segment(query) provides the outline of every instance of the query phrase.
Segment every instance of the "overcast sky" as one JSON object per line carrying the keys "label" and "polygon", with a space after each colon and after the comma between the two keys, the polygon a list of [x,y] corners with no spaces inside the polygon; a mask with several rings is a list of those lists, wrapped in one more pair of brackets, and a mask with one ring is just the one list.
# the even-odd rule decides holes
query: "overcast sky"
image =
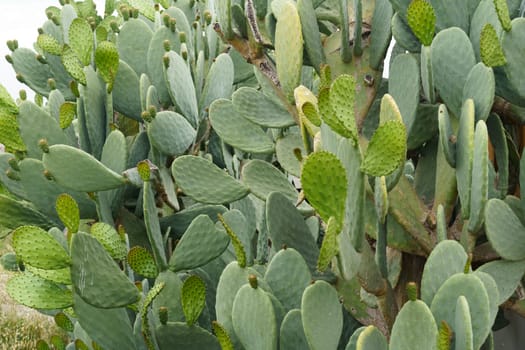
{"label": "overcast sky", "polygon": [[[45,9],[50,6],[60,6],[58,0],[0,0],[0,84],[6,87],[11,94],[16,98],[20,89],[25,88],[29,93],[30,89],[16,80],[14,71],[11,66],[5,59],[5,55],[10,52],[6,45],[7,40],[17,39],[20,47],[25,47],[32,48],[35,41],[38,35],[37,29],[47,20]],[[101,15],[104,10],[105,0],[93,0],[97,5],[97,10]]]}

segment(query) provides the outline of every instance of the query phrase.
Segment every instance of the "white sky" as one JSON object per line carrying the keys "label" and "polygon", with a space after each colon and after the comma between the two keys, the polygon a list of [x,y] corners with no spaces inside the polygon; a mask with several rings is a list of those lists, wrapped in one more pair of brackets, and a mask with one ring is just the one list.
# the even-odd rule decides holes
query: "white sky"
{"label": "white sky", "polygon": [[[35,41],[38,35],[37,29],[47,20],[45,9],[50,6],[60,6],[59,0],[0,0],[0,84],[6,87],[12,96],[16,98],[20,89],[25,89],[29,94],[31,90],[16,80],[14,71],[11,66],[5,59],[5,55],[10,52],[6,45],[7,40],[17,39],[20,47],[25,47],[32,48]],[[99,14],[103,13],[104,9],[105,0],[93,0],[97,5],[97,10]]]}

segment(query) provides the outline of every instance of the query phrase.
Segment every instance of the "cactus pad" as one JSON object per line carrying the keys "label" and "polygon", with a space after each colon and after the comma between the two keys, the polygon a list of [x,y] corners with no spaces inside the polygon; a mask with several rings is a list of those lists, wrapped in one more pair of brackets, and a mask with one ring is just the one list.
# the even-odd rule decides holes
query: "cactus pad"
{"label": "cactus pad", "polygon": [[488,67],[492,67],[501,66],[506,64],[506,60],[496,31],[493,26],[489,22],[483,28],[481,32],[480,41],[480,54],[482,62]]}
{"label": "cactus pad", "polygon": [[71,263],[71,259],[60,243],[56,241],[52,235],[40,228],[35,226],[21,226],[14,231],[13,236],[13,247],[18,257],[23,261],[28,264],[41,269],[58,269],[68,267]]}
{"label": "cactus pad", "polygon": [[334,112],[336,117],[350,134],[352,139],[357,140],[357,129],[354,110],[356,83],[354,77],[350,75],[340,75],[331,85],[329,98],[331,107]]}
{"label": "cactus pad", "polygon": [[62,222],[67,229],[71,233],[75,233],[78,231],[80,219],[80,213],[78,205],[76,201],[68,194],[63,193],[59,196],[56,201],[56,210],[59,217]]}
{"label": "cactus pad", "polygon": [[196,322],[204,307],[206,301],[205,297],[206,293],[206,286],[203,280],[199,277],[195,275],[192,275],[185,280],[182,288],[181,297],[183,311],[187,322],[188,326],[192,326]]}
{"label": "cactus pad", "polygon": [[91,235],[97,239],[101,243],[104,248],[110,255],[114,259],[118,260],[122,260],[126,257],[127,251],[125,242],[121,238],[118,232],[111,226],[103,222],[99,222],[92,225],[90,231]]}
{"label": "cactus pad", "polygon": [[339,246],[337,237],[340,232],[341,226],[337,222],[334,216],[331,216],[327,224],[327,228],[323,240],[317,264],[317,270],[323,272],[329,267],[332,260],[339,252]]}
{"label": "cactus pad", "polygon": [[182,155],[193,143],[196,136],[196,132],[187,120],[178,113],[170,111],[163,111],[158,113],[149,125],[148,132],[152,145],[161,152],[166,155],[175,156]]}
{"label": "cactus pad", "polygon": [[222,170],[209,161],[203,158],[188,155],[179,157],[173,162],[171,169],[176,182],[186,195],[200,202],[214,204],[229,203],[242,198],[248,194],[248,188],[234,179]]}
{"label": "cactus pad", "polygon": [[71,291],[63,288],[55,283],[34,275],[27,272],[14,275],[6,284],[6,290],[11,297],[19,303],[26,306],[39,309],[56,309],[67,308],[73,304],[73,300]]}
{"label": "cactus pad", "polygon": [[298,193],[292,184],[288,180],[284,174],[271,164],[267,162],[255,159],[247,163],[242,169],[242,181],[249,187],[251,192],[260,199],[265,200],[271,192],[279,192],[286,196],[294,203],[297,201]]}
{"label": "cactus pad", "polygon": [[423,45],[430,46],[434,35],[435,29],[436,17],[431,4],[424,0],[414,0],[409,4],[407,11],[407,16],[408,24],[415,35]]}
{"label": "cactus pad", "polygon": [[107,41],[103,41],[98,43],[95,52],[95,61],[97,68],[97,70],[107,85],[107,91],[111,92],[113,88],[113,84],[115,80],[118,71],[119,65],[119,54],[117,49],[114,43]]}
{"label": "cactus pad", "polygon": [[135,246],[129,250],[127,257],[127,261],[132,270],[136,273],[147,278],[154,278],[157,276],[158,272],[155,262],[150,252],[145,248],[139,246]]}

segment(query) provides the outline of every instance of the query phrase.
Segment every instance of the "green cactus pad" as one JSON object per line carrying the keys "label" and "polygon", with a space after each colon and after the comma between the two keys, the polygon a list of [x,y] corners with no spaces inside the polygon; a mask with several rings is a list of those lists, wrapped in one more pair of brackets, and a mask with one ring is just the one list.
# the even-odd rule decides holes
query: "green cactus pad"
{"label": "green cactus pad", "polygon": [[473,349],[473,336],[472,323],[470,311],[469,304],[466,298],[462,294],[458,298],[456,303],[454,328],[455,332],[455,337],[454,337],[456,349]]}
{"label": "green cactus pad", "polygon": [[232,101],[235,109],[240,115],[254,123],[264,127],[277,128],[282,128],[291,126],[295,124],[293,118],[283,105],[268,97],[263,93],[251,87],[242,87],[234,92],[232,96]]}
{"label": "green cactus pad", "polygon": [[56,182],[64,187],[83,192],[92,192],[113,189],[121,186],[125,184],[127,180],[125,178],[109,169],[91,155],[81,150],[67,145],[60,144],[50,146],[49,151],[43,155],[43,162],[46,169],[49,170]]}
{"label": "green cactus pad", "polygon": [[191,73],[184,59],[178,54],[175,52],[171,51],[166,54],[169,60],[169,65],[165,70],[165,77],[168,84],[169,90],[172,100],[176,105],[183,115],[193,126],[197,126],[198,116],[198,112],[197,99]]}
{"label": "green cactus pad", "polygon": [[139,76],[144,73],[147,73],[147,63],[145,59],[147,56],[150,42],[153,35],[152,31],[145,21],[138,19],[130,19],[124,23],[120,30],[118,37],[117,44],[120,59],[126,62],[135,72]]}
{"label": "green cactus pad", "polygon": [[43,269],[59,269],[69,267],[71,263],[71,259],[60,243],[55,240],[51,234],[40,228],[35,226],[22,226],[13,231],[13,247],[19,259],[35,267]]}
{"label": "green cactus pad", "polygon": [[335,132],[340,135],[347,138],[354,138],[354,135],[351,130],[348,130],[340,120],[336,116],[335,112],[332,107],[330,103],[330,91],[327,87],[319,92],[318,103],[319,112],[323,121]]}
{"label": "green cactus pad", "polygon": [[220,98],[230,98],[233,90],[234,76],[234,65],[232,60],[228,54],[222,53],[215,58],[206,77],[206,81],[202,92],[200,105],[201,109],[208,108],[213,101]]}
{"label": "green cactus pad", "polygon": [[302,322],[301,310],[297,309],[291,309],[286,315],[281,323],[279,340],[281,349],[308,349],[309,347],[304,331],[303,327]]}
{"label": "green cactus pad", "polygon": [[89,65],[91,61],[93,48],[93,32],[89,23],[85,19],[81,18],[75,18],[71,23],[69,27],[69,44],[71,48],[76,55],[79,59],[81,63],[85,66]]}
{"label": "green cactus pad", "polygon": [[458,3],[453,0],[436,1],[430,0],[436,14],[436,29],[441,30],[451,27],[457,27],[466,33],[468,33],[470,22],[468,5],[466,4],[469,2],[464,2]]}
{"label": "green cactus pad", "polygon": [[90,231],[91,235],[97,239],[102,245],[112,258],[118,260],[122,260],[126,257],[127,253],[126,244],[121,238],[119,234],[112,226],[107,224],[103,222],[99,222],[92,225]]}
{"label": "green cactus pad", "polygon": [[95,52],[95,61],[97,68],[97,70],[107,85],[107,91],[112,92],[114,83],[119,67],[119,54],[117,48],[113,42],[107,41],[103,41],[98,43]]}
{"label": "green cactus pad", "polygon": [[254,288],[247,284],[240,288],[235,297],[232,309],[232,321],[233,327],[241,343],[248,349],[272,350],[277,348],[277,343],[278,337],[275,311],[270,298],[267,293],[260,288]]}
{"label": "green cactus pad", "polygon": [[301,135],[292,133],[287,135],[282,138],[277,139],[275,146],[275,150],[277,159],[279,163],[284,170],[290,174],[295,176],[300,177],[301,171],[301,162],[297,158],[295,153],[297,149],[302,155],[306,154],[302,140]]}
{"label": "green cactus pad", "polygon": [[472,322],[473,339],[474,349],[479,349],[490,332],[491,324],[489,319],[490,315],[490,305],[488,296],[484,286],[480,279],[473,274],[458,273],[448,278],[439,289],[432,300],[431,309],[437,323],[444,321],[453,326],[455,322],[455,310],[449,306],[455,304],[458,297],[462,295],[467,299],[470,309],[470,314]]}
{"label": "green cactus pad", "polygon": [[333,350],[337,349],[343,326],[343,319],[342,308],[336,291],[331,285],[324,281],[319,280],[305,289],[301,302],[302,320],[305,335],[311,350]]}
{"label": "green cactus pad", "polygon": [[[434,84],[441,97],[454,115],[459,116],[462,105],[462,91],[469,72],[476,63],[475,57],[471,42],[465,32],[456,27],[441,30],[433,40],[431,47],[431,56]],[[455,5],[451,7],[455,9]]]}
{"label": "green cactus pad", "polygon": [[178,156],[183,154],[193,143],[196,136],[196,132],[188,121],[178,113],[170,111],[163,111],[158,113],[149,125],[148,129],[148,133],[150,137],[151,144],[157,149],[164,154],[172,156]]}
{"label": "green cactus pad", "polygon": [[266,219],[270,240],[271,238],[273,247],[281,247],[285,246],[296,249],[302,255],[310,269],[315,270],[319,254],[319,249],[305,222],[303,217],[294,205],[283,195],[277,192],[273,192],[268,196],[266,204]]}
{"label": "green cactus pad", "polygon": [[436,293],[441,286],[450,276],[463,271],[467,259],[467,255],[463,247],[458,242],[451,240],[445,240],[438,243],[429,256],[424,268],[421,284],[421,299],[428,305],[430,305]]}
{"label": "green cactus pad", "polygon": [[76,293],[74,296],[74,304],[73,308],[79,323],[84,331],[88,333],[90,337],[102,347],[106,349],[113,349],[123,347],[130,350],[137,349],[135,342],[134,343],[133,329],[125,308],[113,308],[107,309],[95,307],[87,303]]}
{"label": "green cactus pad", "polygon": [[332,216],[328,221],[326,231],[323,240],[317,264],[317,270],[323,272],[329,267],[333,258],[338,254],[339,250],[338,238],[336,237],[340,234],[341,225],[337,223],[336,219]]}
{"label": "green cactus pad", "polygon": [[141,115],[142,111],[140,101],[139,79],[137,74],[133,70],[126,62],[120,60],[119,62],[118,69],[113,86],[112,92],[114,109],[128,117],[132,118],[138,121],[142,121]]}
{"label": "green cactus pad", "polygon": [[37,44],[43,51],[53,55],[60,56],[62,53],[62,46],[53,36],[46,34],[40,34],[37,39]]}
{"label": "green cactus pad", "polygon": [[356,349],[369,350],[387,350],[388,346],[386,339],[382,333],[380,332],[378,328],[372,325],[367,327],[360,333],[356,343]]}
{"label": "green cactus pad", "polygon": [[393,97],[389,94],[384,94],[381,99],[380,112],[379,118],[380,116],[380,125],[388,121],[396,121],[403,122],[403,118],[401,114],[398,106],[396,102]]}
{"label": "green cactus pad", "polygon": [[283,3],[278,14],[276,14],[277,20],[275,35],[275,57],[277,73],[283,91],[288,98],[292,100],[294,90],[300,83],[303,59],[303,38],[300,17],[295,3],[287,1]]}
{"label": "green cactus pad", "polygon": [[28,101],[23,101],[19,107],[19,114],[17,118],[21,137],[24,143],[27,147],[27,156],[39,159],[42,155],[42,151],[38,144],[41,139],[45,139],[49,145],[58,144],[71,144],[71,142],[60,127],[58,122],[46,112],[35,104]]}
{"label": "green cactus pad", "polygon": [[406,130],[405,125],[401,122],[392,120],[380,125],[372,137],[367,149],[361,166],[361,170],[366,173],[373,176],[384,176],[390,174],[404,162],[407,147],[406,144]]}
{"label": "green cactus pad", "polygon": [[177,322],[169,322],[165,325],[159,325],[155,330],[155,335],[157,343],[160,349],[176,349],[199,350],[205,349],[214,350],[220,350],[221,348],[217,339],[213,335],[203,328],[196,326],[189,326],[185,323]]}
{"label": "green cactus pad", "polygon": [[476,272],[479,271],[489,274],[495,281],[499,292],[499,298],[497,301],[497,305],[504,303],[513,294],[517,287],[521,278],[525,272],[525,260],[514,261],[504,260],[495,260],[497,261],[492,261],[481,266]]}
{"label": "green cactus pad", "polygon": [[136,273],[147,278],[155,278],[158,274],[158,270],[155,264],[154,258],[151,254],[145,247],[136,246],[131,248],[128,252],[127,258],[127,262],[132,270]]}
{"label": "green cactus pad", "polygon": [[422,46],[417,37],[413,33],[409,26],[406,22],[406,19],[398,12],[393,15],[391,23],[392,36],[396,41],[396,45],[401,48],[408,51],[413,52],[418,52],[421,50]]}
{"label": "green cactus pad", "polygon": [[299,17],[301,20],[302,33],[304,40],[304,48],[309,60],[310,64],[315,68],[318,73],[320,73],[321,65],[325,60],[319,29],[317,22],[316,13],[313,4],[314,1],[310,0],[299,0],[297,3],[297,9]]}
{"label": "green cactus pad", "polygon": [[419,300],[407,301],[397,315],[393,326],[390,341],[390,350],[414,349],[429,350],[437,350],[434,339],[437,339],[438,329],[433,316],[428,306],[423,302]]}
{"label": "green cactus pad", "polygon": [[84,71],[86,78],[86,86],[81,86],[80,88],[84,101],[85,123],[88,137],[91,148],[91,152],[95,158],[99,159],[101,154],[105,139],[107,126],[105,104],[106,94],[103,83],[99,76],[90,65],[84,69]]}
{"label": "green cactus pad", "polygon": [[58,269],[48,270],[50,269],[41,269],[25,264],[25,269],[29,272],[48,281],[50,281],[58,284],[71,285],[72,283],[70,269],[69,267]]}
{"label": "green cactus pad", "polygon": [[11,55],[13,62],[13,67],[16,73],[24,80],[25,84],[37,93],[44,95],[48,95],[49,92],[48,79],[53,78],[53,73],[52,73],[49,65],[41,64],[36,58],[35,52],[26,48],[18,48],[13,51]]}
{"label": "green cactus pad", "polygon": [[356,83],[354,77],[350,75],[340,75],[331,85],[329,98],[331,107],[334,112],[336,117],[344,127],[350,134],[352,139],[357,140],[357,129],[354,110]]}
{"label": "green cactus pad", "polygon": [[515,261],[525,259],[525,228],[520,220],[508,205],[503,201],[499,199],[490,199],[485,206],[485,232],[492,246],[500,256],[505,259]]}
{"label": "green cactus pad", "polygon": [[378,71],[386,55],[391,40],[392,34],[390,23],[394,13],[391,2],[386,0],[378,0],[375,4],[372,20],[372,28],[376,28],[372,32],[370,46],[370,67]]}
{"label": "green cactus pad", "polygon": [[472,273],[479,278],[482,282],[489,298],[489,308],[490,312],[489,317],[489,322],[491,325],[494,324],[496,318],[499,310],[499,305],[498,300],[500,299],[498,287],[494,279],[487,273],[477,270]]}
{"label": "green cactus pad", "polygon": [[486,121],[491,111],[494,99],[495,89],[495,79],[493,71],[491,68],[487,67],[482,63],[477,63],[472,69],[468,76],[463,89],[463,99],[465,100],[469,98],[473,99],[475,106],[475,121],[482,120]]}
{"label": "green cactus pad", "polygon": [[86,85],[86,77],[84,72],[82,63],[72,48],[68,45],[64,45],[62,53],[61,58],[62,63],[66,70],[75,80],[84,85]]}
{"label": "green cactus pad", "polygon": [[501,44],[502,42],[503,51],[508,63],[504,67],[505,72],[510,84],[518,95],[520,96],[522,100],[525,98],[525,84],[522,83],[525,79],[525,72],[522,68],[520,61],[522,58],[522,54],[525,49],[525,18],[517,18],[512,21],[512,30],[503,34]]}
{"label": "green cactus pad", "polygon": [[6,290],[9,296],[21,304],[30,307],[40,309],[59,309],[66,308],[73,305],[73,299],[71,291],[63,288],[55,283],[34,275],[27,272],[14,275],[6,284]]}
{"label": "green cactus pad", "polygon": [[199,277],[195,275],[192,275],[185,280],[182,288],[181,297],[182,306],[184,314],[186,319],[186,323],[190,326],[194,325],[202,311],[205,305],[206,299],[205,297],[206,293],[206,286],[203,280]]}
{"label": "green cactus pad", "polygon": [[271,164],[267,162],[255,159],[247,163],[242,169],[241,177],[243,182],[250,190],[254,195],[265,201],[271,192],[280,192],[288,198],[294,203],[297,201],[298,193],[292,184],[288,180],[284,174]]}
{"label": "green cactus pad", "polygon": [[510,31],[512,27],[511,23],[511,19],[509,15],[509,11],[507,2],[503,0],[494,0],[493,2],[500,22],[503,28],[506,32]]}
{"label": "green cactus pad", "polygon": [[477,121],[474,139],[474,146],[472,172],[472,176],[470,204],[470,211],[468,227],[470,232],[475,233],[480,230],[483,224],[484,214],[484,206],[488,199],[489,177],[488,173],[489,169],[488,142],[488,134],[487,127],[484,120]]}
{"label": "green cactus pad", "polygon": [[56,210],[59,217],[62,222],[67,229],[71,233],[75,233],[78,231],[80,219],[80,213],[78,205],[74,198],[69,195],[64,193],[59,196],[56,201]]}
{"label": "green cactus pad", "polygon": [[288,310],[300,308],[302,295],[304,290],[312,280],[309,268],[304,259],[294,248],[287,248],[280,250],[274,255],[267,268],[264,278],[272,290],[273,293],[282,304],[285,310]]}
{"label": "green cactus pad", "polygon": [[214,223],[207,215],[201,214],[194,219],[178,243],[170,260],[170,267],[173,271],[177,271],[193,269],[206,264],[220,255],[227,247],[230,241],[228,235],[216,229]]}
{"label": "green cactus pad", "polygon": [[59,115],[59,124],[61,129],[65,129],[69,127],[73,121],[76,114],[77,106],[75,103],[70,102],[66,102],[61,105]]}
{"label": "green cactus pad", "polygon": [[[248,255],[244,246],[247,243],[242,241],[230,225],[222,215],[218,213],[218,218],[228,236],[229,236],[231,240],[231,244],[236,258],[239,265],[242,268],[246,267],[247,263],[252,261],[252,254]],[[245,236],[243,231],[239,232],[242,236],[241,237]],[[244,218],[242,215],[241,213],[241,217]],[[225,213],[228,214],[229,212]],[[250,252],[250,250],[247,251]]]}
{"label": "green cactus pad", "polygon": [[446,159],[447,163],[452,167],[456,167],[456,138],[452,132],[452,128],[449,114],[446,105],[440,104],[438,112],[438,120],[439,132],[440,144]]}
{"label": "green cactus pad", "polygon": [[186,195],[200,202],[214,204],[229,203],[242,198],[248,194],[248,188],[234,179],[222,170],[206,159],[190,155],[178,157],[172,164],[171,170],[176,182]]}
{"label": "green cactus pad", "polygon": [[256,125],[240,115],[236,110],[232,102],[224,99],[218,99],[211,104],[209,113],[210,117],[210,121],[214,129],[221,138],[227,143],[246,152],[259,153],[272,153],[274,150],[274,144],[270,137],[262,130],[260,126]]}
{"label": "green cactus pad", "polygon": [[225,328],[216,321],[212,321],[212,327],[215,334],[220,345],[222,350],[234,350],[234,348],[229,335],[228,334]]}
{"label": "green cactus pad", "polygon": [[2,115],[0,118],[0,142],[5,145],[8,149],[21,151],[25,151],[26,147],[20,135],[17,119],[14,115]]}
{"label": "green cactus pad", "polygon": [[474,148],[475,118],[474,103],[472,99],[467,99],[463,105],[459,125],[456,148],[456,175],[458,192],[462,208],[462,218],[468,218],[470,211],[470,204],[472,176],[472,168]]}
{"label": "green cactus pad", "polygon": [[2,211],[0,211],[0,225],[8,229],[14,229],[22,225],[33,225],[47,229],[56,226],[47,216],[36,210],[34,206],[26,202],[16,200],[9,196],[1,195],[0,193],[0,207],[2,207]]}
{"label": "green cactus pad", "polygon": [[140,294],[135,286],[120,269],[98,241],[93,236],[80,232],[73,236],[71,249],[72,263],[71,273],[75,291],[88,303],[96,307],[105,308],[113,308],[128,305],[138,301]]}
{"label": "green cactus pad", "polygon": [[54,319],[56,325],[67,332],[73,332],[74,328],[74,325],[70,318],[63,312],[58,312],[60,313],[55,314]]}
{"label": "green cactus pad", "polygon": [[[419,104],[420,76],[420,66],[417,60],[410,54],[402,54],[395,57],[390,67],[388,86],[389,92],[397,104],[408,134],[410,135],[412,127],[415,121],[416,117],[417,108]],[[420,2],[424,2],[424,0],[411,2],[413,3]]]}
{"label": "green cactus pad", "polygon": [[506,59],[503,52],[497,33],[493,26],[488,22],[481,31],[479,43],[480,49],[480,56],[483,63],[488,67],[493,67],[502,66],[506,64]]}
{"label": "green cactus pad", "polygon": [[423,45],[430,46],[433,38],[435,30],[436,18],[432,5],[428,2],[424,0],[413,0],[407,8],[407,16],[408,24],[415,35]]}
{"label": "green cactus pad", "polygon": [[167,270],[159,273],[155,282],[155,285],[165,284],[160,292],[153,300],[152,309],[157,318],[160,307],[166,307],[168,315],[168,322],[174,322],[183,321],[184,315],[182,308],[181,297],[183,283],[177,275],[171,271]]}
{"label": "green cactus pad", "polygon": [[301,181],[306,197],[311,205],[316,209],[323,220],[327,222],[331,216],[334,216],[337,224],[341,226],[343,222],[345,207],[347,189],[346,187],[347,183],[346,172],[340,160],[332,153],[322,151],[310,154],[303,165],[301,177]]}

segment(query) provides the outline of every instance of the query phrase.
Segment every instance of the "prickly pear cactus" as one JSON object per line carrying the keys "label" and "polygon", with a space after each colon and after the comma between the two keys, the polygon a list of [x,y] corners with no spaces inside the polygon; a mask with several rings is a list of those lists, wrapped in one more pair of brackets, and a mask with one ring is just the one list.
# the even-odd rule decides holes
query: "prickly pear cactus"
{"label": "prickly pear cactus", "polygon": [[16,100],[0,87],[0,142],[7,150],[0,154],[0,235],[12,235],[14,252],[0,260],[16,271],[6,288],[16,302],[53,314],[70,336],[68,348],[185,349],[455,349],[490,348],[503,310],[525,316],[522,294],[525,264],[525,162],[522,156],[525,117],[524,62],[525,23],[522,2],[515,0],[434,1],[420,0],[272,0],[268,1],[106,0],[103,12],[90,1],[60,0],[59,6],[48,6],[33,49],[18,47],[16,40],[8,41],[8,57],[18,79],[36,94],[32,103],[24,90]]}

